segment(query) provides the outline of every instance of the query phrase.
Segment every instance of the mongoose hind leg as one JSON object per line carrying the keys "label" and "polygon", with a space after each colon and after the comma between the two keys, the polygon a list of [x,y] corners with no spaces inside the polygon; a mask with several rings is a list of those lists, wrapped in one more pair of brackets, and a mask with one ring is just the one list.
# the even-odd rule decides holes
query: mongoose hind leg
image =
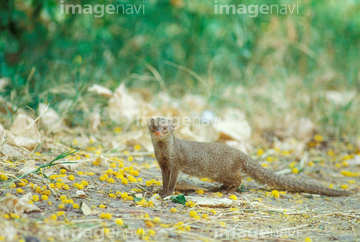
{"label": "mongoose hind leg", "polygon": [[226,190],[223,192],[228,193],[232,193],[236,191],[240,186],[242,182],[242,181],[241,177],[239,173],[237,173],[232,176],[225,177],[225,180],[223,176],[222,179],[221,179],[218,181],[224,184],[220,187],[214,190],[219,191]]}

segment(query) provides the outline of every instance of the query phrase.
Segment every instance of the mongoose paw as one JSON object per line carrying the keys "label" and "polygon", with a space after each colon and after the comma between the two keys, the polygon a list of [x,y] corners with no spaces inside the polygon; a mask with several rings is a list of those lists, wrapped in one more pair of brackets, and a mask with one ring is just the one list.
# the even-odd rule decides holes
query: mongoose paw
{"label": "mongoose paw", "polygon": [[228,189],[229,187],[230,186],[223,185],[222,186],[214,188],[215,189],[211,189],[212,192],[221,192]]}
{"label": "mongoose paw", "polygon": [[167,192],[161,191],[159,194],[162,198],[172,195],[172,192],[166,191]]}

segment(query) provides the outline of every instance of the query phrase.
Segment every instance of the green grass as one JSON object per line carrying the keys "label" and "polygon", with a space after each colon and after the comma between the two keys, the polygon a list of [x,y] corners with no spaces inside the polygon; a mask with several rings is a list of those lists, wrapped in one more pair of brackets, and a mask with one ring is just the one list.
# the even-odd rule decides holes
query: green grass
{"label": "green grass", "polygon": [[[166,1],[148,2],[147,14],[134,16],[110,16],[97,19],[92,16],[78,15],[58,16],[58,3],[50,1],[43,5],[35,0],[16,2],[9,0],[15,8],[0,7],[7,13],[17,28],[17,35],[7,29],[0,34],[0,67],[2,76],[11,78],[11,84],[0,94],[19,109],[29,107],[36,110],[40,103],[47,103],[62,115],[70,126],[83,125],[93,108],[98,105],[102,108],[106,107],[107,100],[88,93],[87,88],[96,82],[114,90],[122,81],[132,88],[145,88],[155,95],[161,91],[167,91],[175,98],[181,98],[186,92],[206,96],[210,108],[219,109],[230,106],[239,108],[245,111],[250,120],[262,115],[274,122],[288,114],[298,117],[309,117],[319,126],[321,131],[339,137],[344,133],[354,136],[360,135],[358,128],[359,98],[345,105],[333,105],[323,98],[325,92],[331,90],[360,92],[360,69],[358,64],[360,33],[360,18],[357,13],[360,8],[360,3],[353,1],[315,1],[301,3],[300,15],[277,16],[261,15],[257,18],[241,16],[213,15],[213,2],[202,2],[184,1],[184,6],[179,8]],[[7,61],[7,54],[18,51],[9,45],[10,38],[19,46],[23,46],[21,57],[14,66]],[[15,110],[6,109],[0,115],[1,121],[8,125],[13,122]],[[241,85],[245,90],[244,94],[225,98],[223,92]],[[31,16],[25,9],[37,8],[48,15]],[[259,95],[255,93],[261,89],[269,90]],[[240,3],[249,4],[254,2],[247,0]],[[284,0],[279,2],[287,4],[293,2]],[[235,4],[240,2],[230,1]]]}

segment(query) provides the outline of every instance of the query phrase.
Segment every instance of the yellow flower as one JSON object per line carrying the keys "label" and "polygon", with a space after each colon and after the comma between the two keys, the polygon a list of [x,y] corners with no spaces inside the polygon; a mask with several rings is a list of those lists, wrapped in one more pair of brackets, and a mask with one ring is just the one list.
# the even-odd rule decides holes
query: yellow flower
{"label": "yellow flower", "polygon": [[133,177],[135,176],[130,175],[127,177],[129,181],[135,183],[133,182],[137,182],[137,179]]}
{"label": "yellow flower", "polygon": [[280,191],[274,190],[271,192],[271,196],[275,198],[279,198],[280,195],[279,192]]}
{"label": "yellow flower", "polygon": [[195,211],[190,211],[189,214],[190,217],[195,217],[197,214],[197,212]]}
{"label": "yellow flower", "polygon": [[65,215],[65,212],[63,211],[59,211],[58,213],[57,211],[57,216],[61,216]]}
{"label": "yellow flower", "polygon": [[79,175],[83,175],[85,174],[81,171],[78,171],[77,174]]}
{"label": "yellow flower", "polygon": [[216,215],[216,211],[213,209],[209,210],[215,215]]}
{"label": "yellow flower", "polygon": [[115,127],[114,130],[114,132],[118,133],[122,132],[122,128],[120,127]]}
{"label": "yellow flower", "polygon": [[347,189],[348,187],[348,185],[346,184],[344,184],[342,185],[341,186],[342,189]]}
{"label": "yellow flower", "polygon": [[41,199],[45,201],[48,200],[48,196],[47,195],[43,195],[42,194]]}
{"label": "yellow flower", "polygon": [[69,174],[68,179],[72,181],[73,180],[76,178],[72,175],[70,175]]}
{"label": "yellow flower", "polygon": [[129,156],[128,159],[129,162],[133,162],[134,159],[133,156]]}
{"label": "yellow flower", "polygon": [[133,170],[129,171],[129,175],[130,174],[134,176],[139,176],[139,171],[137,170]]}
{"label": "yellow flower", "polygon": [[154,223],[150,221],[146,221],[145,223],[146,227],[151,228],[155,226],[155,224]]}
{"label": "yellow flower", "polygon": [[21,217],[19,215],[12,213],[11,212],[10,217],[14,219],[18,219]]}
{"label": "yellow flower", "polygon": [[118,197],[114,194],[111,193],[110,192],[109,197],[114,198]]}
{"label": "yellow flower", "polygon": [[107,182],[108,183],[115,183],[115,181],[112,177],[108,179]]}
{"label": "yellow flower", "polygon": [[204,191],[202,190],[196,190],[196,193],[200,194],[204,194]]}
{"label": "yellow flower", "polygon": [[145,229],[140,228],[138,229],[137,229],[136,233],[141,239],[143,237],[145,233],[144,230]]}
{"label": "yellow flower", "polygon": [[121,198],[125,200],[126,198],[127,200],[128,195],[128,194],[129,193],[125,192],[121,194]]}
{"label": "yellow flower", "polygon": [[317,134],[314,136],[314,140],[319,143],[323,141],[323,136],[319,134]]}
{"label": "yellow flower", "polygon": [[236,195],[231,195],[229,198],[233,200],[237,200],[238,199]]}
{"label": "yellow flower", "polygon": [[154,236],[156,233],[153,229],[149,229],[147,232],[148,235],[150,236]]}
{"label": "yellow flower", "polygon": [[292,170],[293,175],[294,174],[298,174],[299,172],[298,168],[294,167]]}
{"label": "yellow flower", "polygon": [[137,151],[141,150],[141,145],[137,144],[138,145],[134,145],[134,150]]}
{"label": "yellow flower", "polygon": [[65,207],[65,205],[63,204],[59,204],[58,207],[60,209],[64,209]]}
{"label": "yellow flower", "polygon": [[162,220],[158,217],[155,217],[153,220],[154,223],[160,223],[161,221]]}
{"label": "yellow flower", "polygon": [[79,204],[73,203],[73,208],[75,209],[79,209],[80,205],[79,207]]}
{"label": "yellow flower", "polygon": [[206,218],[205,219],[209,216],[206,214],[202,214],[202,218]]}
{"label": "yellow flower", "polygon": [[258,149],[257,154],[257,156],[261,156],[264,152],[264,150],[262,149]]}
{"label": "yellow flower", "polygon": [[122,219],[116,219],[115,222],[118,226],[123,226],[124,223]]}
{"label": "yellow flower", "polygon": [[333,150],[329,150],[327,153],[328,155],[333,157],[336,156],[335,152]]}
{"label": "yellow flower", "polygon": [[122,184],[127,185],[128,184],[128,180],[125,178],[122,179]]}
{"label": "yellow flower", "polygon": [[67,173],[66,172],[66,170],[64,169],[60,169],[60,173],[63,174]]}
{"label": "yellow flower", "polygon": [[304,239],[304,242],[312,242],[311,238],[307,237]]}
{"label": "yellow flower", "polygon": [[177,211],[177,209],[175,208],[171,208],[170,211],[172,213],[176,213]]}
{"label": "yellow flower", "polygon": [[271,157],[267,157],[266,160],[269,162],[271,162],[275,160]]}
{"label": "yellow flower", "polygon": [[32,200],[35,202],[39,201],[39,197],[37,195],[33,195]]}
{"label": "yellow flower", "polygon": [[112,168],[116,168],[116,163],[114,162],[110,164],[111,169]]}
{"label": "yellow flower", "polygon": [[111,219],[112,215],[109,213],[103,213],[101,214],[100,214],[99,218],[104,219]]}
{"label": "yellow flower", "polygon": [[106,205],[102,204],[101,205],[100,203],[99,208],[106,208]]}
{"label": "yellow flower", "polygon": [[57,218],[56,214],[52,214],[49,218],[56,221],[57,219]]}
{"label": "yellow flower", "polygon": [[3,174],[1,174],[0,177],[1,180],[8,180],[8,179],[7,175]]}
{"label": "yellow flower", "polygon": [[24,191],[20,188],[19,188],[15,191],[18,193],[24,193]]}
{"label": "yellow flower", "polygon": [[195,203],[190,200],[188,202],[187,201],[185,205],[188,207],[195,207],[196,205],[196,203]]}

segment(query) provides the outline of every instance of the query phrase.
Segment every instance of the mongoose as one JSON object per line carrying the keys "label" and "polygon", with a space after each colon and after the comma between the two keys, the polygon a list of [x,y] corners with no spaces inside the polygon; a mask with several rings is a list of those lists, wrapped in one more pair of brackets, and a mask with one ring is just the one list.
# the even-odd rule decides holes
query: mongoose
{"label": "mongoose", "polygon": [[241,184],[242,180],[238,171],[243,171],[252,177],[256,181],[262,184],[266,184],[276,189],[294,192],[303,192],[331,196],[343,196],[350,195],[349,191],[331,189],[299,180],[294,180],[274,174],[261,166],[261,165],[239,150],[221,143],[211,142],[213,143],[184,140],[175,137],[173,132],[175,128],[175,121],[165,118],[150,118],[148,124],[149,129],[156,157],[162,172],[163,188],[160,194],[163,198],[173,193],[180,172],[190,175],[202,178],[210,178],[223,184],[220,188],[233,193]]}

